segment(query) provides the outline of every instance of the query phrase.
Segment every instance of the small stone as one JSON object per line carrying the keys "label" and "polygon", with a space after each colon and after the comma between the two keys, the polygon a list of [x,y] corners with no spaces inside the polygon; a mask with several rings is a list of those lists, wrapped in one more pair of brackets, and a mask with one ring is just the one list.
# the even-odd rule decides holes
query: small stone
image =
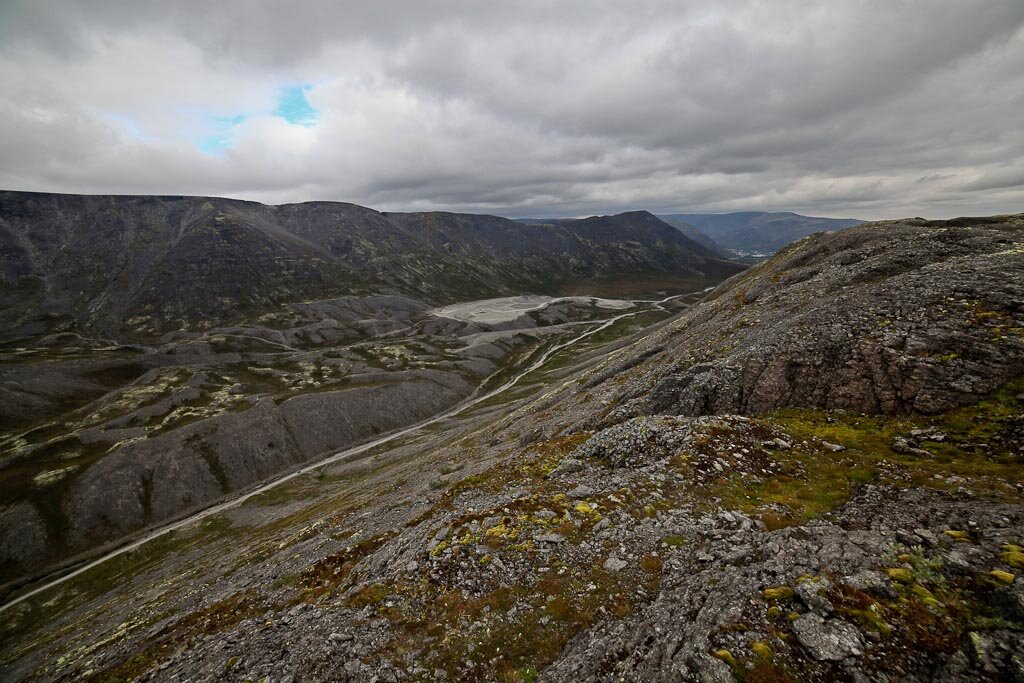
{"label": "small stone", "polygon": [[549,533],[547,534],[539,534],[535,536],[535,540],[541,542],[557,544],[563,543],[565,542],[565,538],[559,534],[553,533]]}
{"label": "small stone", "polygon": [[584,499],[594,495],[595,491],[593,488],[581,484],[568,492],[567,494],[569,498],[576,499]]}
{"label": "small stone", "polygon": [[795,592],[797,596],[810,610],[827,615],[832,613],[833,607],[831,603],[826,596],[828,590],[832,585],[828,579],[822,578],[799,582],[796,587]]}
{"label": "small stone", "polygon": [[576,458],[566,457],[550,472],[548,476],[551,477],[567,474],[575,473],[583,470],[585,465],[582,461]]}
{"label": "small stone", "polygon": [[891,584],[884,575],[877,571],[869,570],[864,570],[852,575],[845,577],[843,581],[850,587],[876,597],[890,598],[896,595]]}
{"label": "small stone", "polygon": [[627,566],[627,562],[613,555],[608,557],[608,558],[603,565],[603,569],[609,572],[617,572],[623,569]]}
{"label": "small stone", "polygon": [[825,619],[816,613],[810,612],[800,616],[793,622],[792,629],[800,643],[817,661],[841,661],[847,657],[863,654],[863,643],[860,633],[852,624],[836,619]]}
{"label": "small stone", "polygon": [[921,544],[922,540],[918,535],[904,530],[897,530],[896,535],[898,540],[906,545],[913,546]]}
{"label": "small stone", "polygon": [[842,445],[831,443],[826,441],[822,441],[822,446],[827,450],[834,452],[841,452],[846,450],[846,447]]}

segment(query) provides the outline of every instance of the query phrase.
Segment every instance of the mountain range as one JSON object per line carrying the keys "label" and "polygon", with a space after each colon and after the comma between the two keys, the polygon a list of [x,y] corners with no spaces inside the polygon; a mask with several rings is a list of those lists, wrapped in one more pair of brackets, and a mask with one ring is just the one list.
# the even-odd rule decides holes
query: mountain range
{"label": "mountain range", "polygon": [[681,228],[687,235],[688,225],[710,238],[718,247],[738,254],[747,255],[758,253],[771,254],[792,242],[817,232],[841,230],[865,222],[857,219],[841,219],[810,217],[790,212],[772,212],[748,211],[722,214],[695,214],[689,213],[658,215],[661,220]]}
{"label": "mountain range", "polygon": [[633,294],[675,288],[701,288],[742,270],[644,211],[594,217],[567,224],[532,226],[493,216],[445,213],[383,213],[352,204],[321,202],[268,206],[252,202],[204,197],[92,196],[5,192],[0,193],[0,321],[5,338],[75,327],[106,335],[154,336],[172,330],[223,324],[266,312],[285,303],[355,294],[398,294],[435,304],[514,294]]}

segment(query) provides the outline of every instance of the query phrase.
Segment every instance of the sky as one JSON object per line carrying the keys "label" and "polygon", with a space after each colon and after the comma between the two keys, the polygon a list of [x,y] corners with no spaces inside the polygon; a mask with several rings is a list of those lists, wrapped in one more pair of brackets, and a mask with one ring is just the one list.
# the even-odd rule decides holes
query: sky
{"label": "sky", "polygon": [[718,0],[714,1],[650,0],[397,0],[387,1],[167,0],[0,0],[0,189],[87,193],[216,195],[279,203],[313,200],[349,201],[383,210],[455,210],[519,217],[575,216],[640,209],[661,213],[789,210],[816,215],[870,219],[906,216],[946,217],[1024,211],[1024,6],[1022,0]]}

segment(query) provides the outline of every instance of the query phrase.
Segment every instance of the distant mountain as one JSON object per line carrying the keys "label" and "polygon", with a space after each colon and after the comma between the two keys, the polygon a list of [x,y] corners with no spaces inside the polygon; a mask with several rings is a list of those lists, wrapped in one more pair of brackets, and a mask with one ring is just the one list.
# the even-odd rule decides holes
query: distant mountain
{"label": "distant mountain", "polygon": [[[722,258],[730,258],[728,254],[712,239],[692,225],[681,220],[668,218],[664,216],[656,216],[662,221],[676,228],[685,235],[709,251]],[[520,218],[515,220],[521,223],[531,225],[556,224],[566,224],[581,219],[561,218]]]}
{"label": "distant mountain", "polygon": [[677,221],[688,223],[709,237],[722,248],[741,253],[772,253],[792,242],[817,232],[840,230],[865,222],[858,219],[836,219],[805,216],[790,212],[737,212],[722,214],[678,214],[660,215],[659,219],[673,224]]}
{"label": "distant mountain", "polygon": [[693,225],[683,220],[677,218],[665,217],[659,217],[665,222],[681,231],[684,234],[711,251],[723,257],[728,257],[729,255],[717,242]]}
{"label": "distant mountain", "polygon": [[714,284],[739,271],[741,266],[727,262],[645,211],[546,225],[529,225],[493,216],[445,213],[384,213],[348,203],[313,202],[275,206],[218,198],[163,196],[93,196],[0,191],[0,325],[8,338],[76,327],[104,334],[154,335],[181,328],[200,329],[270,311],[284,303],[353,294],[398,293],[433,304],[521,293],[626,295],[663,289],[697,288]]}

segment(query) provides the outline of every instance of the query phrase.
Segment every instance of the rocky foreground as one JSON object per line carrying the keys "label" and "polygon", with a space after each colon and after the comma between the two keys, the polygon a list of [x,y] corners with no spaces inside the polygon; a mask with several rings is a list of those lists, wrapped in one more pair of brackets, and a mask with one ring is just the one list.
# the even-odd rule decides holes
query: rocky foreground
{"label": "rocky foreground", "polygon": [[751,272],[732,279],[668,326],[515,408],[418,441],[359,469],[330,470],[315,504],[304,499],[316,485],[280,493],[272,522],[243,510],[139,560],[4,612],[2,635],[13,644],[0,672],[14,680],[517,681],[1024,681],[1024,216],[938,222],[910,221],[867,225],[803,240]]}

